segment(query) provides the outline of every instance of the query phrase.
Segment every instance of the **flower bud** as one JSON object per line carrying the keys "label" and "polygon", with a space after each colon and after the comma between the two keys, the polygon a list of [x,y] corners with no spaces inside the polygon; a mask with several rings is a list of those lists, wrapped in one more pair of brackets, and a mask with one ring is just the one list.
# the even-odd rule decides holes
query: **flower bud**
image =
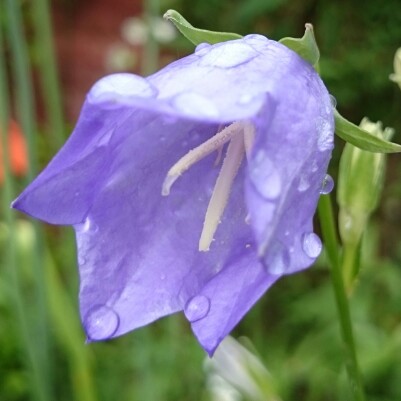
{"label": "flower bud", "polygon": [[[360,241],[362,234],[366,227],[369,216],[376,209],[380,196],[383,184],[385,167],[386,155],[383,153],[374,153],[362,150],[348,143],[345,146],[340,162],[337,197],[340,208],[339,223],[340,233],[343,243],[347,243],[357,245]],[[387,140],[391,139],[393,133],[393,129],[387,128],[383,130],[381,122],[373,123],[366,118],[360,122],[360,127],[375,136]]]}
{"label": "flower bud", "polygon": [[392,74],[390,75],[390,79],[398,84],[401,90],[401,48],[398,48],[398,49],[395,54],[394,59],[394,74]]}

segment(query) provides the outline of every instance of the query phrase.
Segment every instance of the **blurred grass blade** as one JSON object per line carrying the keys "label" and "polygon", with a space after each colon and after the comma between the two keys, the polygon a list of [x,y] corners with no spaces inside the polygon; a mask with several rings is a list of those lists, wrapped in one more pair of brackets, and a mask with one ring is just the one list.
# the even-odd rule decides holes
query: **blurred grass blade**
{"label": "blurred grass blade", "polygon": [[[5,4],[7,17],[8,38],[11,50],[11,68],[13,75],[13,81],[16,92],[16,106],[17,116],[27,140],[29,159],[29,166],[28,179],[32,180],[37,171],[37,152],[36,148],[34,106],[31,75],[26,43],[23,32],[23,23],[19,3],[14,0],[6,0]],[[49,329],[46,304],[46,292],[44,274],[42,267],[41,252],[43,241],[43,235],[38,224],[34,222],[35,236],[36,242],[31,256],[31,260],[35,282],[34,292],[35,296],[33,303],[35,310],[29,324],[32,340],[34,344],[34,362],[36,366],[38,392],[41,400],[51,400],[50,391],[51,375],[49,345]]]}
{"label": "blurred grass blade", "polygon": [[[159,66],[159,46],[153,34],[148,34],[146,42],[144,49],[144,56],[142,62],[142,75],[146,76],[155,72],[156,72]],[[151,26],[153,19],[158,17],[160,12],[159,0],[148,0],[143,3],[144,11],[144,17],[148,26]]]}
{"label": "blurred grass blade", "polygon": [[[14,214],[9,205],[14,196],[13,181],[10,166],[8,133],[9,125],[9,107],[6,70],[4,62],[4,58],[0,58],[0,125],[2,156],[2,168],[4,175],[4,181],[2,185],[2,212],[6,222],[8,230],[8,235],[4,258],[5,266],[8,266],[8,274],[11,286],[10,291],[13,296],[11,302],[15,311],[16,325],[21,336],[20,340],[22,344],[23,355],[26,353],[27,368],[31,370],[32,386],[34,390],[34,399],[41,400],[49,400],[41,374],[41,367],[35,351],[36,346],[29,332],[28,312],[25,307],[22,296],[19,273],[19,269],[17,265],[16,228]],[[0,26],[0,54],[4,54],[4,48],[3,33]],[[0,3],[0,14],[4,15],[4,3]]]}
{"label": "blurred grass blade", "polygon": [[288,37],[282,38],[279,42],[297,53],[301,57],[308,62],[313,66],[317,66],[320,57],[320,53],[315,38],[312,24],[307,23],[305,26],[305,32],[302,38],[294,38]]}
{"label": "blurred grass blade", "polygon": [[64,120],[63,116],[62,105],[53,44],[48,0],[36,0],[31,3],[33,10],[33,17],[35,32],[35,45],[38,67],[38,71],[40,75],[40,80],[44,97],[46,116],[49,122],[49,130],[55,150],[62,146],[64,139]]}
{"label": "blurred grass blade", "polygon": [[335,132],[339,137],[357,147],[364,150],[376,153],[396,153],[401,152],[401,145],[387,141],[371,134],[350,122],[340,115],[337,110],[334,111],[335,117]]}
{"label": "blurred grass blade", "polygon": [[241,38],[242,36],[234,33],[216,32],[200,29],[194,27],[183,17],[175,10],[169,10],[164,14],[164,18],[172,22],[183,35],[195,45],[206,42],[212,44],[214,44],[222,42]]}
{"label": "blurred grass blade", "polygon": [[48,286],[48,295],[51,300],[50,305],[50,311],[56,335],[69,362],[71,378],[74,391],[74,401],[94,401],[97,399],[92,379],[90,354],[91,348],[85,345],[84,340],[83,331],[77,317],[76,311],[72,308],[72,304],[56,270],[56,267],[48,251],[46,254],[46,279]]}

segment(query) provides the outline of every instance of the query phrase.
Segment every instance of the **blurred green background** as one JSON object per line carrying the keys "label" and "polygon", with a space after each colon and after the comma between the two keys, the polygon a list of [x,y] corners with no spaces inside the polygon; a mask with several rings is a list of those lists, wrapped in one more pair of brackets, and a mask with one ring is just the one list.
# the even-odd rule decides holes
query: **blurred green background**
{"label": "blurred green background", "polygon": [[[360,1],[299,0],[154,0],[150,1],[124,0],[0,0],[0,130],[2,134],[0,244],[0,401],[40,400],[115,401],[217,400],[208,387],[208,373],[204,366],[205,354],[192,335],[189,325],[181,315],[172,316],[112,341],[87,345],[80,323],[77,305],[78,278],[74,237],[71,228],[45,226],[9,209],[10,202],[50,159],[67,137],[77,117],[86,93],[95,80],[107,73],[120,70],[148,74],[161,66],[192,51],[192,47],[160,18],[167,9],[175,8],[195,26],[244,34],[256,32],[277,40],[285,36],[302,37],[305,22],[313,23],[321,54],[321,74],[344,116],[358,124],[364,115],[396,129],[395,141],[400,143],[401,121],[401,90],[387,78],[393,71],[393,55],[401,43],[401,4],[399,0],[366,0],[362,7]],[[348,399],[342,348],[327,264],[323,254],[317,264],[306,272],[281,279],[249,313],[233,334],[247,336],[255,352],[269,371],[275,392],[265,400],[328,401]],[[382,202],[365,235],[362,256],[362,272],[351,302],[356,341],[368,399],[372,401],[399,401],[401,396],[401,166],[398,156],[390,156]],[[329,172],[336,178],[343,143],[338,141]],[[218,398],[224,400],[253,399],[240,391],[235,398]],[[22,141],[21,133],[26,141],[26,158]]]}

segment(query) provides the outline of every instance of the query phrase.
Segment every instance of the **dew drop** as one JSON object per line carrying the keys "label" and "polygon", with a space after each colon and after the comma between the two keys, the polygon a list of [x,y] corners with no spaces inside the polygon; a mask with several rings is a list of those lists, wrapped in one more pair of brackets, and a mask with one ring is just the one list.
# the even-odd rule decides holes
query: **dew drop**
{"label": "dew drop", "polygon": [[108,131],[102,135],[97,144],[99,146],[107,146],[109,143],[113,135],[114,131],[115,130],[110,130]]}
{"label": "dew drop", "polygon": [[84,222],[82,226],[82,231],[86,232],[90,230],[92,225],[92,222],[89,217],[87,217]]}
{"label": "dew drop", "polygon": [[266,152],[262,150],[259,150],[250,166],[250,171],[249,176],[252,183],[256,190],[266,199],[276,199],[280,195],[281,191],[281,179],[279,173],[276,168],[274,164],[266,154]]}
{"label": "dew drop", "polygon": [[303,192],[310,188],[310,184],[307,178],[303,175],[302,174],[299,180],[298,186],[298,190],[299,192]]}
{"label": "dew drop", "polygon": [[331,104],[333,108],[336,108],[337,104],[337,102],[336,98],[332,95],[331,94],[329,95]]}
{"label": "dew drop", "polygon": [[173,102],[174,108],[188,116],[197,117],[199,118],[204,117],[209,117],[214,118],[219,116],[219,112],[215,104],[210,100],[205,97],[194,92],[184,92],[174,97]]}
{"label": "dew drop", "polygon": [[105,102],[114,103],[119,103],[133,97],[152,98],[157,96],[158,90],[144,78],[133,74],[123,73],[118,73],[107,76],[99,80],[92,88],[88,95],[88,100],[93,103]]}
{"label": "dew drop", "polygon": [[312,164],[311,169],[312,172],[316,172],[318,169],[318,165],[316,160],[313,160]]}
{"label": "dew drop", "polygon": [[219,46],[214,47],[207,52],[200,61],[200,65],[205,66],[210,66],[224,68],[228,68],[235,67],[250,61],[258,55],[258,52],[246,43],[233,41],[229,43],[224,43]]}
{"label": "dew drop", "polygon": [[321,252],[322,248],[322,244],[320,239],[315,233],[311,232],[312,233],[307,233],[303,234],[302,239],[302,247],[304,251],[307,256],[314,259],[318,257]]}
{"label": "dew drop", "polygon": [[94,307],[88,312],[87,316],[84,321],[85,328],[87,333],[88,339],[94,341],[106,339],[111,337],[117,330],[119,326],[119,317],[117,313],[110,307],[106,305],[99,305]]}
{"label": "dew drop", "polygon": [[272,258],[272,260],[268,266],[268,270],[270,274],[276,275],[280,275],[284,274],[287,270],[290,264],[290,257],[288,251],[283,247],[279,247],[281,248],[276,251],[276,255]]}
{"label": "dew drop", "polygon": [[78,254],[78,264],[81,266],[85,265],[87,262],[87,260],[85,256],[81,255],[80,251]]}
{"label": "dew drop", "polygon": [[87,233],[91,232],[92,233],[96,233],[99,229],[98,225],[91,219],[88,216],[82,223],[75,225],[75,229],[81,233]]}
{"label": "dew drop", "polygon": [[316,124],[316,128],[318,132],[318,140],[317,145],[319,150],[322,152],[333,148],[333,139],[334,135],[333,130],[331,125],[326,119],[320,118],[319,118]]}
{"label": "dew drop", "polygon": [[320,190],[320,194],[324,195],[328,194],[333,190],[334,186],[334,181],[330,175],[326,174],[323,180],[322,185]]}
{"label": "dew drop", "polygon": [[243,39],[250,43],[256,43],[254,44],[261,43],[265,43],[269,41],[268,38],[262,35],[258,34],[248,34],[250,35],[246,35]]}
{"label": "dew drop", "polygon": [[243,105],[251,103],[253,99],[253,96],[251,94],[247,93],[239,97],[238,102],[239,104]]}
{"label": "dew drop", "polygon": [[187,319],[192,323],[202,319],[206,317],[209,312],[210,308],[210,302],[209,298],[203,295],[196,295],[188,301],[184,309],[184,312]]}
{"label": "dew drop", "polygon": [[195,50],[195,54],[201,56],[207,53],[211,46],[209,43],[203,42],[205,43],[200,43],[200,44],[196,46]]}
{"label": "dew drop", "polygon": [[266,94],[262,93],[251,93],[253,94],[247,93],[245,93],[239,97],[237,101],[237,103],[241,106],[252,106],[256,109],[254,110],[260,109],[260,108],[265,101],[266,99]]}

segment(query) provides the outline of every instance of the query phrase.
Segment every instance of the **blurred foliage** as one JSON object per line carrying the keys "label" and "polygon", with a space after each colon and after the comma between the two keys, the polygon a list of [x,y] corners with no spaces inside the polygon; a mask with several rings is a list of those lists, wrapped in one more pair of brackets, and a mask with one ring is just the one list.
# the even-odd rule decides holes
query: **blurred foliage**
{"label": "blurred foliage", "polygon": [[[189,325],[181,314],[169,317],[112,341],[87,345],[80,325],[77,304],[78,280],[73,230],[47,226],[40,242],[30,222],[14,212],[14,222],[8,218],[8,204],[3,204],[0,225],[0,400],[9,401],[43,400],[37,393],[27,339],[38,346],[38,327],[41,323],[37,300],[44,295],[50,340],[47,345],[50,369],[45,379],[50,389],[50,400],[98,401],[131,401],[210,400],[206,390],[206,378],[202,368],[205,354],[191,334]],[[356,0],[334,2],[326,0],[196,0],[159,0],[160,14],[171,8],[176,9],[196,27],[244,34],[256,32],[277,40],[286,36],[301,37],[306,21],[313,24],[321,55],[321,74],[331,93],[336,97],[341,113],[356,123],[364,116],[396,129],[395,141],[400,143],[401,121],[401,90],[387,78],[393,70],[393,56],[401,41],[401,17],[398,0],[360,2]],[[280,280],[246,317],[233,334],[248,336],[260,358],[267,367],[282,400],[313,401],[336,401],[348,398],[339,331],[327,265],[323,255],[311,270]],[[401,211],[400,164],[395,156],[390,156],[387,183],[384,188],[383,201],[365,235],[361,259],[362,272],[351,301],[357,343],[369,401],[399,401],[401,394]],[[41,126],[35,133],[40,167],[50,159],[59,140]],[[46,294],[38,294],[35,274],[32,268],[32,250],[38,246],[42,251],[41,266]],[[22,2],[26,32],[30,34],[38,15],[30,10],[28,2]],[[34,41],[29,34],[28,49],[31,63],[41,72],[37,56],[41,42]],[[55,0],[63,8],[77,12],[87,2]],[[12,74],[11,50],[8,46],[0,56],[7,61],[7,71]],[[25,185],[25,180],[12,178],[12,197]],[[193,47],[177,40],[169,48],[190,52]],[[11,265],[7,255],[14,237],[17,261]],[[333,178],[337,176],[340,142],[331,165]],[[15,99],[15,77],[9,79],[10,105]],[[20,301],[26,314],[25,327],[16,306]],[[9,22],[0,11],[0,27],[5,29]],[[17,288],[12,272],[18,272]],[[111,9],[119,4],[110,0]]]}

